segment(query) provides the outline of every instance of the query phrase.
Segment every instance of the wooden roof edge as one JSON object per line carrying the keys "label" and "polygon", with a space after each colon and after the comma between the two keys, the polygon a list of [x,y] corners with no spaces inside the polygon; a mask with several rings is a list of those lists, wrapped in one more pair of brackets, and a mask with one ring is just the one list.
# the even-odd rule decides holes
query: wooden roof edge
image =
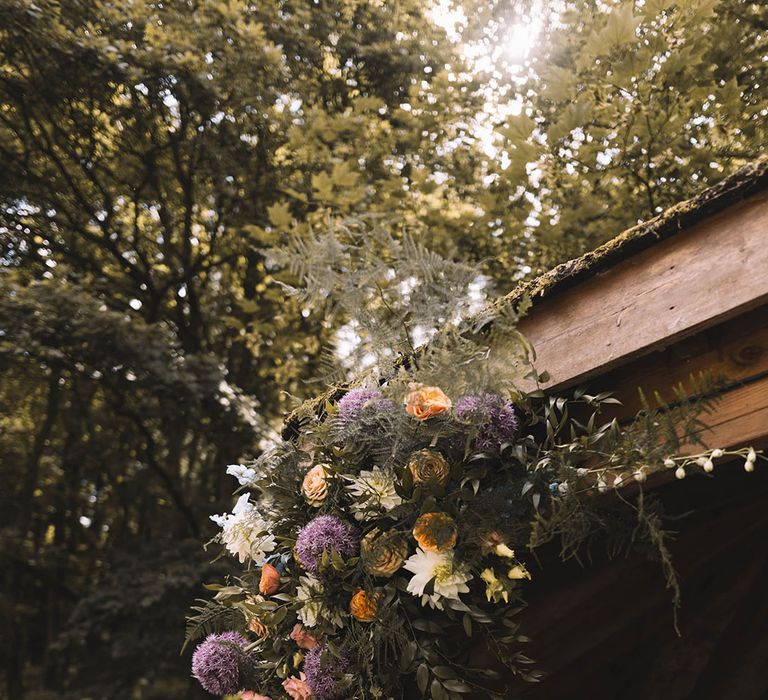
{"label": "wooden roof edge", "polygon": [[582,281],[585,277],[594,275],[682,231],[690,228],[697,223],[763,190],[768,189],[768,153],[744,166],[718,183],[702,191],[698,194],[669,208],[654,218],[626,230],[595,249],[577,258],[564,262],[551,270],[529,281],[519,285],[509,293],[496,301],[496,306],[514,303],[526,296],[530,297],[533,303],[562,291]]}
{"label": "wooden roof edge", "polygon": [[[570,260],[535,278],[519,285],[508,294],[492,302],[489,306],[497,308],[518,302],[528,295],[535,306],[536,302],[555,295],[604,270],[640,252],[753,195],[768,188],[768,153],[696,195],[671,207],[649,221],[634,226],[581,257]],[[282,438],[292,441],[298,437],[302,423],[308,416],[321,414],[327,401],[334,401],[359,383],[354,381],[333,386],[321,394],[305,401],[286,416],[283,423]]]}

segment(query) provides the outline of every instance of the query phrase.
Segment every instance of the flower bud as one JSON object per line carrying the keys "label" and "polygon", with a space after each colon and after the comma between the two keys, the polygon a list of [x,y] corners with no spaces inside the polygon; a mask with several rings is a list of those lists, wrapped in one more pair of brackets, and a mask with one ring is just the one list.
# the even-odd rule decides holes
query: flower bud
{"label": "flower bud", "polygon": [[681,466],[676,469],[675,473],[675,477],[678,479],[684,479],[686,476],[686,472],[683,466]]}
{"label": "flower bud", "polygon": [[750,461],[751,460],[746,460],[744,464],[744,468],[746,472],[751,473],[754,471],[754,462]]}
{"label": "flower bud", "polygon": [[670,458],[668,458],[664,460],[664,466],[671,469],[671,468],[675,468],[676,464],[675,461]]}
{"label": "flower bud", "polygon": [[757,457],[756,453],[754,449],[750,447],[747,456],[747,461],[754,463],[756,462]]}
{"label": "flower bud", "polygon": [[634,477],[637,482],[645,482],[647,478],[645,471],[641,468],[634,472]]}
{"label": "flower bud", "polygon": [[601,478],[598,479],[597,483],[597,487],[600,493],[604,493],[607,491],[608,487],[605,481]]}
{"label": "flower bud", "polygon": [[721,448],[717,448],[713,450],[711,454],[711,458],[714,459],[719,458],[723,456],[724,452]]}
{"label": "flower bud", "polygon": [[712,473],[714,470],[714,464],[712,460],[708,459],[704,462],[703,467],[704,471],[708,473]]}
{"label": "flower bud", "polygon": [[267,596],[274,594],[279,589],[280,583],[280,573],[275,567],[268,563],[266,563],[262,568],[260,581],[259,584],[259,591],[262,595]]}
{"label": "flower bud", "polygon": [[613,487],[616,488],[620,488],[623,482],[623,477],[620,475],[615,478],[615,479],[613,483]]}

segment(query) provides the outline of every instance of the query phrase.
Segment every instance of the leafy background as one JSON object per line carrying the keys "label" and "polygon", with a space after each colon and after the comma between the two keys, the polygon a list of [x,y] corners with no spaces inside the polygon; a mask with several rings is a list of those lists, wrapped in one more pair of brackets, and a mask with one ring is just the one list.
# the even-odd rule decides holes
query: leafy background
{"label": "leafy background", "polygon": [[[0,529],[3,692],[10,698],[141,698],[196,697],[186,658],[179,656],[184,612],[212,572],[199,543],[215,531],[207,516],[231,505],[231,488],[222,466],[260,453],[295,400],[317,393],[325,362],[320,348],[354,318],[325,316],[284,293],[292,275],[271,269],[264,250],[325,227],[329,214],[382,215],[396,238],[407,233],[426,247],[459,261],[479,262],[499,293],[559,261],[578,254],[719,179],[760,154],[766,142],[768,27],[760,0],[440,2],[341,0],[317,2],[106,2],[102,0],[0,0],[0,480]],[[539,34],[529,55],[512,57],[505,50],[516,27],[536,21]]]}

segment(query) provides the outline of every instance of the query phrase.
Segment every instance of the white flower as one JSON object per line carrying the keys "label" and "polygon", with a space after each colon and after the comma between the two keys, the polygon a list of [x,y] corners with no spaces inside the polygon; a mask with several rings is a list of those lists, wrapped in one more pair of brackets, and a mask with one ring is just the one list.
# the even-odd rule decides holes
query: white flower
{"label": "white flower", "polygon": [[341,628],[344,624],[338,612],[327,609],[323,604],[323,597],[324,591],[322,582],[310,573],[300,577],[295,599],[303,605],[298,609],[298,615],[305,627],[313,627],[317,625],[319,619],[323,619]]}
{"label": "white flower", "polygon": [[256,471],[252,468],[245,467],[244,465],[238,464],[232,464],[227,467],[226,474],[236,477],[241,486],[248,486],[252,484],[256,476]]}
{"label": "white flower", "polygon": [[675,475],[677,479],[684,479],[686,476],[686,472],[683,466],[679,466],[675,471]]}
{"label": "white flower", "polygon": [[249,558],[253,559],[257,563],[264,559],[267,554],[276,548],[276,541],[274,537],[269,531],[269,524],[257,512],[253,504],[249,502],[249,494],[243,494],[238,500],[231,514],[218,515],[210,516],[212,521],[222,528],[221,539],[230,553],[237,555],[241,564]]}
{"label": "white flower", "polygon": [[[414,574],[408,583],[407,590],[413,595],[422,597],[422,605],[429,603],[432,608],[443,609],[440,598],[459,599],[459,594],[470,592],[466,582],[471,579],[471,574],[463,568],[454,566],[454,557],[453,552],[442,553],[428,552],[418,548],[415,554],[410,557],[404,564],[404,568]],[[431,595],[423,593],[427,586],[434,578],[434,591]]]}
{"label": "white flower", "polygon": [[355,500],[351,508],[357,520],[364,520],[368,514],[391,510],[402,503],[402,499],[395,490],[395,476],[393,471],[374,466],[372,470],[360,472],[359,476],[344,476],[350,483],[346,488]]}

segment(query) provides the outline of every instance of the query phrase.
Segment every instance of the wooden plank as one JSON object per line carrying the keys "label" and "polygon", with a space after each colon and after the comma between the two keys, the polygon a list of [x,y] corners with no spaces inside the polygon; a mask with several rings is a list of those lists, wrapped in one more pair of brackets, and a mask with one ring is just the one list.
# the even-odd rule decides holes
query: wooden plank
{"label": "wooden plank", "polygon": [[658,244],[565,292],[536,304],[529,317],[521,321],[520,329],[532,342],[538,355],[536,364],[540,371],[547,370],[552,378],[544,388],[559,389],[584,381],[768,302],[768,244],[768,193],[761,193]]}
{"label": "wooden plank", "polygon": [[623,419],[634,415],[641,407],[638,389],[642,388],[646,396],[652,398],[657,391],[665,401],[674,401],[673,387],[681,383],[686,387],[690,386],[690,376],[707,371],[730,382],[748,382],[768,371],[768,307],[764,306],[664,349],[634,361],[596,379],[590,386],[591,392],[612,391],[624,404],[610,415]]}

